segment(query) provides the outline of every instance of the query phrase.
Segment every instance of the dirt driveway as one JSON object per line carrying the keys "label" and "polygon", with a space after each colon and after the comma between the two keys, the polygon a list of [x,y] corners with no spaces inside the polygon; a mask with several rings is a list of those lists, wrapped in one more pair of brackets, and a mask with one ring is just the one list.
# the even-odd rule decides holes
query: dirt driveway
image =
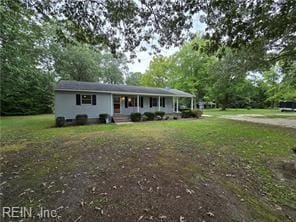
{"label": "dirt driveway", "polygon": [[[280,118],[280,115],[279,118],[267,118],[262,115],[245,115],[241,114],[243,115],[225,115],[221,117],[223,118],[235,120],[251,122],[258,123],[273,125],[281,126],[283,127],[296,128],[296,120],[292,119]],[[262,118],[259,117],[264,117]]]}

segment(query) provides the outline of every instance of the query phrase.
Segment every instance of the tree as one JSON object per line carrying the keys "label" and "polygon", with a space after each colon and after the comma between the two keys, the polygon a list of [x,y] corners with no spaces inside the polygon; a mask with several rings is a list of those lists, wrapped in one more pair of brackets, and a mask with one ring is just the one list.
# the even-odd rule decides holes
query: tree
{"label": "tree", "polygon": [[125,81],[127,85],[132,85],[136,86],[140,85],[140,80],[142,73],[138,72],[131,72],[133,73],[129,73],[126,78],[126,81]]}
{"label": "tree", "polygon": [[[179,1],[161,1],[157,0],[125,1],[93,0],[95,1],[58,1],[26,0],[24,6],[28,6],[33,9],[44,19],[50,19],[54,18],[59,20],[62,28],[58,30],[60,39],[66,42],[73,39],[83,42],[98,45],[100,44],[108,47],[113,55],[121,50],[128,51],[132,51],[144,41],[151,42],[156,36],[161,46],[174,44],[179,45],[184,39],[189,37],[189,33],[182,32],[182,28],[189,29],[192,23],[190,14],[181,13],[185,10],[186,5]],[[156,45],[153,47],[156,49]]]}
{"label": "tree", "polygon": [[67,79],[81,81],[100,81],[106,83],[110,83],[114,84],[123,82],[123,74],[121,68],[121,60],[114,58],[111,54],[105,53],[104,54],[96,51],[94,47],[84,44],[75,43],[77,45],[69,45],[60,49],[55,55],[55,69],[58,76],[63,79]]}
{"label": "tree", "polygon": [[[189,92],[195,95],[198,101],[203,101],[206,94],[211,83],[210,75],[209,71],[211,66],[217,59],[213,56],[208,55],[205,51],[205,46],[209,42],[198,36],[190,42],[184,44],[180,50],[171,56],[170,71],[171,75],[170,86],[176,88]],[[196,45],[199,45],[199,48],[196,48]]]}
{"label": "tree", "polygon": [[123,59],[118,58],[114,58],[113,55],[109,54],[110,53],[106,53],[102,55],[102,57],[101,61],[99,65],[101,72],[101,76],[100,81],[105,82],[103,83],[118,84],[122,84],[123,82],[123,76],[127,71],[127,67],[125,63],[126,61]]}
{"label": "tree", "polygon": [[217,62],[213,66],[211,70],[213,82],[213,85],[211,90],[212,96],[215,100],[221,107],[222,110],[224,110],[234,101],[238,91],[239,87],[245,79],[247,70],[245,69],[246,65],[246,61],[240,58],[240,54],[234,52],[230,49],[226,48],[224,56]]}
{"label": "tree", "polygon": [[41,57],[46,53],[44,48],[39,44],[47,37],[37,22],[31,19],[32,11],[24,9],[17,1],[5,1],[0,5],[1,23],[1,35],[0,40],[1,44],[0,48],[1,72],[1,91],[0,95],[1,107],[1,115],[14,115],[29,114],[46,113],[51,112],[53,95],[53,86],[54,76],[50,73],[45,72],[39,67],[40,65]]}
{"label": "tree", "polygon": [[[233,48],[259,47],[264,51],[270,51],[272,56],[269,60],[272,64],[281,59],[284,60],[288,60],[296,56],[295,43],[296,21],[296,9],[294,0],[288,0],[282,1],[272,0],[270,1],[260,0],[258,1],[211,1],[206,3],[201,7],[205,14],[201,19],[207,23],[207,36],[213,40],[216,44],[212,44],[218,49],[219,46],[224,45]],[[198,9],[197,5],[191,4],[190,9]]]}
{"label": "tree", "polygon": [[152,59],[152,60],[149,65],[149,67],[147,71],[141,76],[140,80],[140,84],[144,86],[158,87],[163,88],[168,87],[170,83],[169,81],[170,75],[170,63],[169,59],[163,56],[157,56]]}
{"label": "tree", "polygon": [[[74,38],[80,41],[108,46],[113,54],[122,49],[132,51],[144,41],[151,43],[152,39],[157,39],[160,46],[180,45],[191,37],[192,16],[198,13],[202,14],[201,21],[207,24],[206,34],[214,43],[209,45],[216,51],[220,46],[225,44],[229,47],[234,48],[256,47],[260,46],[262,50],[276,52],[271,60],[271,64],[280,59],[287,59],[295,57],[295,52],[296,13],[295,0],[280,1],[276,0],[240,1],[193,1],[189,0],[177,1],[144,0],[138,1],[111,1],[105,0],[83,1],[58,1],[26,0],[24,5],[33,8],[44,19],[56,18],[60,20],[64,27],[59,30],[60,39]],[[157,49],[157,43],[153,48]]]}
{"label": "tree", "polygon": [[96,52],[86,45],[80,44],[75,45],[69,45],[65,48],[61,48],[55,56],[55,69],[59,77],[63,79],[70,79],[80,81],[98,81],[102,74],[99,66],[101,59],[101,54]]}

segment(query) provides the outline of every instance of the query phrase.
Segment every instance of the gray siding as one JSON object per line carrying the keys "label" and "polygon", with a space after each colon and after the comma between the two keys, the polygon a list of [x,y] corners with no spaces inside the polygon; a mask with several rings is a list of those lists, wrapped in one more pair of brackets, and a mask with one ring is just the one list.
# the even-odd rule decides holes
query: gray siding
{"label": "gray siding", "polygon": [[[100,113],[107,113],[111,116],[111,94],[96,93],[92,93],[66,92],[56,91],[55,94],[55,116],[57,117],[59,116],[64,117],[67,119],[75,119],[76,115],[81,114],[87,114],[89,119],[90,118],[98,118]],[[96,105],[86,104],[76,105],[76,94],[91,95],[96,95]]]}

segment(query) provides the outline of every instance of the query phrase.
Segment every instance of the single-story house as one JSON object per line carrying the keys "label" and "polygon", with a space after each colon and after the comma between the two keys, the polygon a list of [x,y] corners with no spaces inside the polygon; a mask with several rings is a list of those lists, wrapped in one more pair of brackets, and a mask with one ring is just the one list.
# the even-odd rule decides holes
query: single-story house
{"label": "single-story house", "polygon": [[191,109],[193,109],[193,101],[194,95],[175,89],[146,87],[110,84],[104,84],[96,82],[88,82],[61,80],[57,85],[54,92],[55,96],[55,117],[64,117],[69,122],[75,119],[76,115],[83,114],[88,115],[89,120],[94,119],[98,119],[99,114],[106,113],[112,117],[127,116],[134,112],[138,112],[142,113],[147,112],[163,111],[168,114],[177,113],[179,112],[178,107],[178,99],[181,97],[191,98]]}

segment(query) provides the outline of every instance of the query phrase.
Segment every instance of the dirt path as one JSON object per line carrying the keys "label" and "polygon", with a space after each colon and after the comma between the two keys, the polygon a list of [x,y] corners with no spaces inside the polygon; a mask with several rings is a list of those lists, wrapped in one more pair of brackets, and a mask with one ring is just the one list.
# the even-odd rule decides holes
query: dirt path
{"label": "dirt path", "polygon": [[[266,118],[262,115],[225,115],[221,117],[223,118],[235,120],[251,122],[256,123],[260,123],[265,124],[274,125],[292,128],[296,128],[296,120],[292,119],[276,118]],[[265,118],[260,118],[261,116]]]}

